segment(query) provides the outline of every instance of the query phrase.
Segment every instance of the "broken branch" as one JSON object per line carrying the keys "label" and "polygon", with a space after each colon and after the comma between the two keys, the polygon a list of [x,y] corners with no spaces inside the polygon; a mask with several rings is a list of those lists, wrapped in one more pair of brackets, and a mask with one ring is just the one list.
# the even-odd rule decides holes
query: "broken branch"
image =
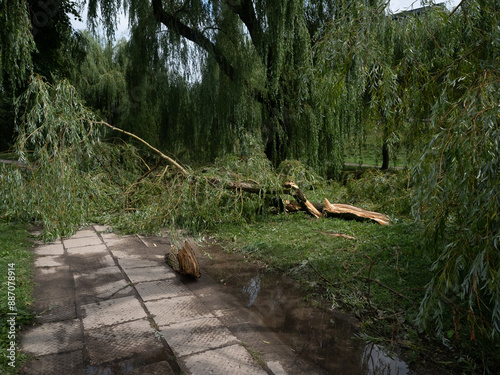
{"label": "broken branch", "polygon": [[100,124],[106,126],[111,129],[122,133],[127,135],[139,141],[158,154],[161,158],[165,160],[177,168],[184,176],[188,176],[188,173],[181,165],[171,158],[164,154],[159,150],[152,146],[147,142],[134,134],[118,128],[103,121],[91,121],[91,123],[95,123]]}

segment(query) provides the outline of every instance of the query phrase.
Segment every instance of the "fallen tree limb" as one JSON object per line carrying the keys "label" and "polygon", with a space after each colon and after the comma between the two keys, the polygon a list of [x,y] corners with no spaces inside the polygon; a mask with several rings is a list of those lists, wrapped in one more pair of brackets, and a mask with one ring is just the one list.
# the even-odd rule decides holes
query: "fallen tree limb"
{"label": "fallen tree limb", "polygon": [[103,121],[91,121],[92,123],[99,124],[103,125],[113,130],[120,132],[129,136],[139,141],[145,145],[156,153],[163,159],[177,168],[184,176],[188,176],[188,173],[181,165],[171,158],[164,154],[159,150],[152,146],[147,142],[134,134],[118,128]]}
{"label": "fallen tree limb", "polygon": [[173,270],[182,274],[190,276],[194,278],[198,278],[202,276],[201,275],[198,262],[192,248],[186,240],[183,247],[179,251],[174,247],[171,248],[170,252],[165,255],[165,261]]}
{"label": "fallen tree limb", "polygon": [[308,201],[306,197],[296,184],[291,181],[287,181],[283,186],[285,192],[293,196],[304,210],[313,216],[320,219],[323,215],[315,206],[315,205]]}
{"label": "fallen tree limb", "polygon": [[374,221],[382,225],[389,225],[390,221],[388,217],[382,214],[372,211],[365,210],[361,208],[350,205],[344,204],[331,204],[325,197],[324,202],[324,211],[326,214],[326,216],[337,217],[344,219],[361,221],[365,220],[369,220]]}

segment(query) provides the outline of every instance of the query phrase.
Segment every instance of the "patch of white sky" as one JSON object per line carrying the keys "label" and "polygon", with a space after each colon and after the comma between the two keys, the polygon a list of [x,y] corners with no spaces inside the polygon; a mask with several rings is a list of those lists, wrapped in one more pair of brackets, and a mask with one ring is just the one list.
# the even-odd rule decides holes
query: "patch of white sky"
{"label": "patch of white sky", "polygon": [[[130,34],[128,18],[122,8],[116,16],[118,22],[116,26],[115,33],[115,39],[118,40],[122,38],[128,39],[130,36]],[[81,21],[77,19],[72,19],[72,26],[74,30],[83,30],[88,29],[87,18],[88,9],[87,6],[83,6],[81,12]],[[104,33],[101,26],[97,33],[104,36]]]}
{"label": "patch of white sky", "polygon": [[392,13],[397,13],[403,11],[415,9],[428,5],[431,3],[435,4],[439,4],[444,3],[449,10],[453,10],[459,3],[460,0],[446,0],[438,1],[440,0],[435,1],[423,0],[425,1],[419,0],[390,0],[389,8]]}

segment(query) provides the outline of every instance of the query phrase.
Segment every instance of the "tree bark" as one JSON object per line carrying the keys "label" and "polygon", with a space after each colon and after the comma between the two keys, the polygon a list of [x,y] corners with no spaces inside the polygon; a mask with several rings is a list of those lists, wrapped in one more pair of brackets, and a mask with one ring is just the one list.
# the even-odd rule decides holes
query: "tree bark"
{"label": "tree bark", "polygon": [[381,170],[388,170],[390,161],[390,156],[388,143],[387,139],[384,139],[384,142],[382,148],[382,163]]}
{"label": "tree bark", "polygon": [[234,80],[236,76],[235,69],[226,57],[222,51],[199,30],[188,26],[183,23],[174,15],[167,12],[163,7],[162,0],[152,0],[153,12],[157,20],[168,28],[174,30],[182,36],[191,41],[209,53],[214,58],[221,69],[231,80]]}
{"label": "tree bark", "polygon": [[321,218],[323,216],[321,212],[315,207],[315,205],[308,201],[304,194],[295,183],[289,181],[284,184],[284,192],[292,195],[297,201],[302,208],[307,212],[313,216],[317,218]]}

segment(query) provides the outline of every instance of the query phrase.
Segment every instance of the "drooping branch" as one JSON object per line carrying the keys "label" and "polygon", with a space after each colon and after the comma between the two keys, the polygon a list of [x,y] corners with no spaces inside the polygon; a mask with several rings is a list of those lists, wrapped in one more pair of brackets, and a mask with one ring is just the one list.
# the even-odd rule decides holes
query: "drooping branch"
{"label": "drooping branch", "polygon": [[168,28],[175,31],[185,38],[191,41],[200,47],[213,57],[223,72],[232,80],[234,80],[236,76],[234,67],[232,65],[221,50],[208,38],[199,30],[188,26],[173,14],[167,12],[164,8],[161,0],[153,0],[152,2],[154,15],[158,21]]}

